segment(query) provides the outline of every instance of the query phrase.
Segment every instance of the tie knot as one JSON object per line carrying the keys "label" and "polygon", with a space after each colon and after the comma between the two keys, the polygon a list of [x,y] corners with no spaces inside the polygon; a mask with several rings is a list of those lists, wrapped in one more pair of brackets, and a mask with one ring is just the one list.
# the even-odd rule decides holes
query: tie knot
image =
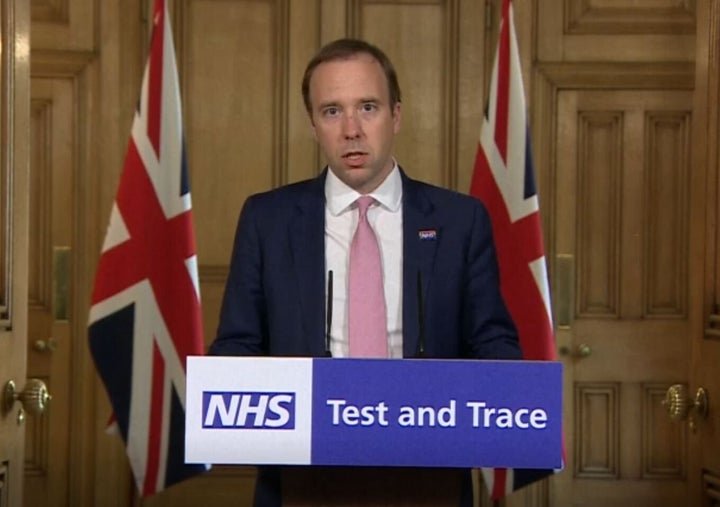
{"label": "tie knot", "polygon": [[373,197],[366,195],[359,197],[356,202],[358,206],[360,219],[363,219],[366,215],[367,211],[370,206],[375,200]]}

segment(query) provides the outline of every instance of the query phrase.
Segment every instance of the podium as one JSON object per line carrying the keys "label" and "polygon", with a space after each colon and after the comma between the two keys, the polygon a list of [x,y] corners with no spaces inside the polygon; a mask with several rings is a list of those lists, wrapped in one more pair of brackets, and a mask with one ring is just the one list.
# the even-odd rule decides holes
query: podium
{"label": "podium", "polygon": [[460,469],[369,467],[324,467],[283,467],[281,474],[283,507],[316,507],[324,505],[341,505],[345,507],[377,506],[397,507],[419,507],[423,506],[444,507],[458,507],[464,481],[469,480],[469,471]]}
{"label": "podium", "polygon": [[557,362],[406,359],[367,359],[220,357],[189,357],[187,361],[185,460],[189,463],[242,464],[279,467],[283,506],[355,505],[360,506],[457,506],[471,486],[469,469],[478,467],[555,469],[562,468],[562,364]]}

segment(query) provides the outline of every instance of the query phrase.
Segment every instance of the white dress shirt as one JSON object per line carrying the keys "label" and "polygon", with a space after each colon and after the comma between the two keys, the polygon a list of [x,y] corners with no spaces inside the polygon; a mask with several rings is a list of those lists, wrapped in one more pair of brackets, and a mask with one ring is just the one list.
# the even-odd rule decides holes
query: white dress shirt
{"label": "white dress shirt", "polygon": [[[348,326],[347,315],[348,301],[347,294],[350,245],[357,226],[358,218],[356,201],[360,194],[345,184],[329,169],[325,185],[326,208],[325,213],[325,250],[326,272],[333,271],[333,300],[330,347],[333,357],[348,357]],[[403,250],[402,191],[402,180],[396,163],[392,171],[376,190],[369,194],[377,201],[368,210],[367,217],[378,239],[381,257],[387,314],[388,356],[392,358],[403,358],[402,337],[402,254]]]}

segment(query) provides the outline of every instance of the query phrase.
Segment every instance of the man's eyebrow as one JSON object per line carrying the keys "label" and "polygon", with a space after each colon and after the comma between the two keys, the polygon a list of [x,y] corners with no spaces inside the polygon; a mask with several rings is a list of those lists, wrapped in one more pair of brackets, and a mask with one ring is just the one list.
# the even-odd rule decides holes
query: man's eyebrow
{"label": "man's eyebrow", "polygon": [[318,108],[320,109],[324,109],[330,107],[338,107],[339,103],[335,100],[331,100],[331,101],[322,102],[318,104]]}

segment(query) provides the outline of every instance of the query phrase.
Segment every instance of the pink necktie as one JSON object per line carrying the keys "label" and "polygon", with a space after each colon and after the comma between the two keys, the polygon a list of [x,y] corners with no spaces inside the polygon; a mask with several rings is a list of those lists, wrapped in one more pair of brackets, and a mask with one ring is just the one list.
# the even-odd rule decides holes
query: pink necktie
{"label": "pink necktie", "polygon": [[349,357],[388,357],[386,311],[382,275],[381,257],[377,239],[367,219],[367,211],[374,199],[368,196],[361,196],[357,201],[359,216],[358,225],[350,247],[348,302]]}

